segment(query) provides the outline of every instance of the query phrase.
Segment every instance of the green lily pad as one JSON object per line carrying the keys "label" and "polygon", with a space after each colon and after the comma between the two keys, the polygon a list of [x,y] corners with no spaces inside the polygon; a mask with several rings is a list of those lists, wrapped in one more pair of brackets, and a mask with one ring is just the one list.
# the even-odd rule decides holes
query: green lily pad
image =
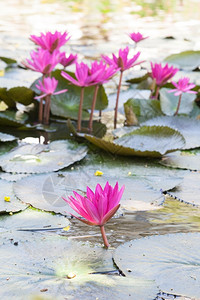
{"label": "green lily pad", "polygon": [[0,179],[0,213],[17,212],[26,209],[28,205],[18,200],[13,192],[13,183],[5,180]]}
{"label": "green lily pad", "polygon": [[0,132],[0,142],[10,142],[16,140],[17,138],[12,135]]}
{"label": "green lily pad", "polygon": [[200,170],[200,151],[198,150],[189,151],[178,151],[172,154],[172,153],[165,156],[163,158],[161,162],[163,165],[174,168],[186,169],[193,170]]}
{"label": "green lily pad", "polygon": [[190,173],[185,176],[184,177],[181,183],[175,187],[175,188],[168,192],[169,195],[175,198],[188,204],[191,204],[195,206],[200,207],[199,188],[199,186],[200,174],[195,172],[195,173],[190,172]]}
{"label": "green lily pad", "polygon": [[188,50],[190,51],[179,52],[181,53],[171,55],[166,58],[165,57],[165,61],[169,63],[174,65],[179,68],[182,69],[189,71],[193,70],[200,66],[200,51],[194,51]]}
{"label": "green lily pad", "polygon": [[128,125],[134,125],[138,123],[137,121],[142,122],[148,119],[163,115],[163,114],[161,110],[160,103],[158,100],[146,99],[129,99],[124,105],[124,109],[126,117],[126,121]]}
{"label": "green lily pad", "polygon": [[26,113],[18,112],[20,111],[11,110],[8,110],[0,112],[0,125],[2,126],[6,126],[19,127],[23,125],[24,125],[28,118],[28,115]]}
{"label": "green lily pad", "polygon": [[199,253],[200,233],[189,233],[185,234],[182,233],[178,234],[174,234],[168,235],[147,237],[138,240],[134,240],[118,247],[114,254],[114,260],[117,265],[124,273],[129,278],[136,276],[151,280],[155,280],[161,290],[167,293],[171,293],[184,296],[198,298],[200,294],[200,287],[198,283],[200,279]]}
{"label": "green lily pad", "polygon": [[12,149],[18,145],[17,141],[13,141],[11,142],[0,142],[0,156],[8,152]]}
{"label": "green lily pad", "polygon": [[65,140],[61,140],[59,141],[55,141],[47,145],[37,144],[27,144],[21,145],[6,154],[1,156],[0,165],[4,171],[8,172],[23,173],[43,173],[52,171],[56,171],[72,164],[77,161],[81,160],[86,156],[87,152],[87,148],[84,146],[80,146],[72,142]]}
{"label": "green lily pad", "polygon": [[[179,99],[180,98],[172,93],[167,92],[171,89],[163,88],[160,91],[160,101],[161,109],[164,114],[169,116],[173,116],[176,111]],[[187,94],[185,93],[182,95],[181,102],[178,114],[186,114],[188,115],[193,110],[194,102],[196,95],[192,94]]]}
{"label": "green lily pad", "polygon": [[133,131],[132,132],[114,140],[114,142],[109,142],[89,135],[85,135],[85,138],[94,144],[102,149],[117,155],[143,156],[156,157],[160,157],[166,153],[174,151],[181,148],[185,145],[185,141],[182,135],[177,131],[173,129],[166,126],[143,126]]}
{"label": "green lily pad", "polygon": [[121,276],[102,274],[100,273],[117,269],[113,266],[112,256],[112,252],[101,247],[97,247],[91,246],[87,243],[79,243],[72,241],[68,241],[64,238],[43,238],[35,236],[31,242],[19,243],[17,247],[11,243],[10,246],[4,245],[0,246],[1,280],[1,297],[5,299],[8,298],[12,300],[17,298],[24,299],[30,299],[34,296],[41,295],[45,290],[45,296],[49,296],[55,299],[62,299],[66,298],[73,299],[87,299],[91,300],[97,297],[102,300],[113,299],[126,299],[133,298],[131,299],[149,300],[155,298],[158,290],[154,282],[135,278],[126,278]]}
{"label": "green lily pad", "polygon": [[[61,70],[57,70],[52,72],[52,76],[56,78],[58,82],[57,90],[67,89],[69,90],[65,93],[57,95],[51,97],[51,113],[56,116],[59,116],[65,118],[71,118],[77,120],[80,100],[81,87],[76,86],[68,83],[70,82],[60,75]],[[91,109],[94,91],[94,87],[86,87],[84,93],[84,97],[82,117],[83,120],[88,120],[90,115],[86,110]],[[96,110],[102,110],[106,108],[108,104],[108,100],[103,86],[102,85],[99,89],[96,104]],[[36,82],[32,84],[32,89],[37,93],[39,92],[35,87]],[[71,77],[74,75],[70,73]]]}
{"label": "green lily pad", "polygon": [[180,116],[164,116],[162,117],[158,117],[147,121],[142,124],[142,125],[153,126],[167,126],[179,131],[185,139],[186,143],[183,147],[183,149],[190,149],[200,147],[200,121],[188,117]]}
{"label": "green lily pad", "polygon": [[8,96],[7,88],[0,88],[0,100],[2,100],[6,105],[7,106],[10,108],[16,108],[16,104],[12,98]]}
{"label": "green lily pad", "polygon": [[35,93],[29,88],[21,86],[17,86],[19,87],[14,87],[8,90],[7,93],[8,97],[12,99],[14,102],[18,102],[24,105],[29,105],[33,102]]}
{"label": "green lily pad", "polygon": [[[62,197],[66,198],[71,195],[73,195],[73,190],[84,195],[88,185],[93,191],[98,183],[105,187],[107,180],[113,187],[118,182],[120,187],[125,184],[125,190],[121,202],[121,208],[129,211],[136,210],[145,210],[158,208],[158,206],[163,202],[164,198],[160,190],[154,188],[146,182],[137,178],[136,176],[118,176],[114,173],[114,169],[103,176],[95,176],[94,170],[85,166],[71,171],[59,173],[37,175],[25,178],[15,183],[14,184],[14,190],[17,197],[26,203],[30,204],[34,207],[47,211],[52,211],[66,215],[74,214],[74,212],[71,208],[62,198]],[[27,199],[27,193],[29,196]]]}
{"label": "green lily pad", "polygon": [[[1,233],[4,232],[11,232],[14,236],[16,233],[15,231],[29,232],[33,231],[34,232],[39,232],[51,230],[55,230],[62,229],[70,225],[70,221],[66,218],[64,216],[52,214],[40,211],[34,210],[31,208],[29,208],[25,210],[12,216],[8,215],[4,215],[0,217],[0,229]],[[18,236],[20,239],[20,234]],[[28,238],[28,235],[25,236]]]}

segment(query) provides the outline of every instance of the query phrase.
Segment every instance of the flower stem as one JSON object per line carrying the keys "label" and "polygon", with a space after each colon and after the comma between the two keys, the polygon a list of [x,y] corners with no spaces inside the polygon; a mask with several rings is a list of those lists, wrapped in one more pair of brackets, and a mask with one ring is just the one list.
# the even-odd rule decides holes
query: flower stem
{"label": "flower stem", "polygon": [[104,225],[103,225],[101,226],[100,227],[100,228],[103,240],[104,244],[105,247],[108,248],[110,246],[107,239],[104,227]]}
{"label": "flower stem", "polygon": [[174,115],[175,117],[178,113],[180,106],[181,102],[182,94],[180,94],[177,107],[176,112],[175,111]]}
{"label": "flower stem", "polygon": [[45,125],[49,125],[50,112],[50,108],[51,96],[49,95],[47,95],[45,99],[45,103],[44,114],[44,123]]}
{"label": "flower stem", "polygon": [[159,93],[160,88],[161,87],[157,86],[155,97],[155,99],[159,100],[158,99]]}
{"label": "flower stem", "polygon": [[98,83],[95,87],[93,99],[92,104],[90,117],[89,122],[89,132],[91,133],[93,129],[93,115],[95,108],[97,96],[99,87]]}
{"label": "flower stem", "polygon": [[122,79],[123,73],[123,71],[120,71],[120,76],[118,88],[117,93],[116,104],[115,108],[114,121],[114,128],[115,130],[117,125],[117,121],[118,105],[120,92]]}
{"label": "flower stem", "polygon": [[84,87],[81,87],[80,101],[79,106],[78,118],[77,131],[81,131],[81,127],[82,115],[82,110],[84,95]]}
{"label": "flower stem", "polygon": [[[40,98],[39,107],[38,118],[38,122],[42,124],[43,122],[43,98]],[[44,77],[45,77],[43,74],[42,79],[42,83],[44,83]]]}

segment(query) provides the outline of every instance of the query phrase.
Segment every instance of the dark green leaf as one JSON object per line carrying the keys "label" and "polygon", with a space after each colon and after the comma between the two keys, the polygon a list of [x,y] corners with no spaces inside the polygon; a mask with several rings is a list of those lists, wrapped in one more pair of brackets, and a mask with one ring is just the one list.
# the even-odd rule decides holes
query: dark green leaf
{"label": "dark green leaf", "polygon": [[24,125],[28,118],[28,115],[26,113],[22,113],[18,111],[12,110],[6,109],[8,110],[1,112],[0,110],[0,125],[4,126],[21,127],[19,126]]}
{"label": "dark green leaf", "polygon": [[0,99],[5,102],[7,106],[11,108],[15,108],[16,106],[16,104],[14,100],[10,97],[9,97],[8,93],[7,88],[0,88]]}
{"label": "dark green leaf", "polygon": [[12,101],[21,103],[21,104],[25,105],[29,105],[33,102],[34,96],[34,92],[30,89],[26,87],[22,87],[20,86],[12,88],[7,91],[8,97],[12,99]]}
{"label": "dark green leaf", "polygon": [[9,58],[1,56],[0,55],[0,60],[4,61],[5,63],[9,65],[15,64],[18,62],[14,59]]}

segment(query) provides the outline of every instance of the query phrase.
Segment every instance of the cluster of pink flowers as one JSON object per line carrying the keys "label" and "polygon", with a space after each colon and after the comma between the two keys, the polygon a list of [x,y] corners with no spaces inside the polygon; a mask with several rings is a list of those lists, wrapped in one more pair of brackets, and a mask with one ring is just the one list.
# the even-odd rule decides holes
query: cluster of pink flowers
{"label": "cluster of pink flowers", "polygon": [[[40,97],[35,97],[36,99],[40,99],[39,112],[39,116],[38,118],[40,123],[44,122],[45,124],[49,124],[50,109],[50,105],[51,95],[55,95],[59,93],[55,91],[58,85],[58,81],[51,77],[51,73],[59,63],[65,67],[75,63],[77,59],[77,55],[70,54],[67,58],[65,52],[61,52],[60,49],[70,38],[67,32],[61,33],[57,31],[54,33],[48,32],[44,35],[42,32],[40,36],[31,35],[30,38],[37,46],[37,49],[30,52],[31,59],[27,59],[23,64],[28,68],[34,71],[38,72],[42,74],[42,79],[36,87],[41,93]],[[43,100],[45,100],[44,113],[43,112]],[[58,92],[61,93],[68,91],[66,89]]]}

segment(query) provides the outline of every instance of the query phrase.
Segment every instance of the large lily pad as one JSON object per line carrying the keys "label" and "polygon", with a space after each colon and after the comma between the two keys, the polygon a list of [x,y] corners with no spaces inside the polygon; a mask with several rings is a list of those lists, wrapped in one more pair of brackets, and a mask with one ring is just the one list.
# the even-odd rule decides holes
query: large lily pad
{"label": "large lily pad", "polygon": [[174,168],[186,169],[193,170],[200,170],[200,151],[198,150],[193,150],[189,151],[178,151],[172,154],[172,153],[165,156],[163,158],[161,162],[163,165]]}
{"label": "large lily pad", "polygon": [[[179,99],[180,98],[172,93],[167,92],[171,89],[163,88],[160,91],[160,101],[161,109],[164,114],[169,116],[173,116],[176,111]],[[186,114],[188,115],[193,110],[194,102],[196,95],[183,93],[181,100],[181,102],[178,114]]]}
{"label": "large lily pad", "polygon": [[116,299],[130,299],[130,297],[134,299],[147,300],[154,299],[158,291],[154,282],[135,278],[130,279],[120,276],[115,276],[98,273],[98,272],[115,271],[117,269],[113,266],[112,253],[100,247],[95,247],[88,244],[79,243],[72,241],[68,241],[64,238],[42,238],[35,235],[31,242],[19,243],[17,247],[11,243],[10,246],[4,245],[0,246],[1,280],[1,289],[0,294],[2,298],[17,299],[15,298],[26,299],[32,299],[34,295],[41,295],[45,293],[45,296],[50,296],[54,299],[63,299],[67,297],[69,299],[87,299],[91,300],[98,297],[100,299],[105,300],[113,298]]}
{"label": "large lily pad", "polygon": [[178,67],[178,68],[190,71],[195,69],[200,66],[200,51],[193,51],[189,50],[191,51],[186,51],[171,55],[166,58],[165,57],[165,61]]}
{"label": "large lily pad", "polygon": [[[89,167],[83,167],[83,168],[59,174],[55,173],[46,175],[45,174],[37,175],[25,178],[15,183],[14,184],[14,190],[16,195],[19,199],[28,203],[37,208],[48,211],[55,211],[53,212],[69,215],[74,212],[71,208],[62,198],[63,197],[67,198],[68,196],[72,195],[74,190],[81,194],[85,195],[87,185],[94,190],[97,184],[100,183],[103,187],[108,180],[110,184],[114,186],[118,180],[120,186],[125,185],[125,191],[122,198],[121,203],[122,208],[129,210],[145,210],[158,208],[158,205],[162,203],[164,199],[162,194],[159,189],[155,189],[147,183],[133,176],[118,176],[114,171],[102,176],[94,176],[94,170]],[[28,193],[29,197],[26,197]]]}
{"label": "large lily pad", "polygon": [[182,182],[169,192],[169,194],[177,199],[186,203],[194,205],[200,207],[199,187],[200,175],[200,174],[195,172],[195,173],[190,172],[190,173],[185,176],[184,177]]}
{"label": "large lily pad", "polygon": [[166,153],[171,152],[184,147],[185,141],[182,135],[178,131],[173,129],[166,126],[143,126],[134,131],[119,138],[114,140],[114,142],[110,142],[87,135],[85,136],[87,140],[94,144],[102,149],[117,155],[142,156],[160,157]]}
{"label": "large lily pad", "polygon": [[17,212],[26,209],[28,205],[24,203],[17,199],[13,191],[13,183],[5,180],[0,179],[0,213],[15,212]]}
{"label": "large lily pad", "polygon": [[114,260],[118,267],[124,272],[127,277],[137,276],[151,280],[155,280],[161,290],[167,293],[172,293],[176,295],[183,295],[183,296],[199,298],[200,292],[199,280],[200,280],[199,252],[200,234],[198,233],[190,233],[184,234],[175,234],[159,236],[154,236],[132,241],[118,247],[114,254]]}
{"label": "large lily pad", "polygon": [[200,120],[196,120],[188,117],[178,116],[165,116],[161,117],[158,117],[147,121],[143,123],[143,125],[152,126],[168,126],[174,129],[179,131],[183,136],[185,139],[186,143],[183,147],[183,149],[188,149],[200,147]]}
{"label": "large lily pad", "polygon": [[41,173],[59,170],[72,164],[77,161],[81,160],[86,156],[87,152],[87,148],[84,146],[80,146],[72,142],[65,140],[61,140],[59,141],[55,141],[47,145],[36,144],[25,144],[18,147],[6,154],[1,156],[0,165],[4,171],[8,172],[25,173]]}

